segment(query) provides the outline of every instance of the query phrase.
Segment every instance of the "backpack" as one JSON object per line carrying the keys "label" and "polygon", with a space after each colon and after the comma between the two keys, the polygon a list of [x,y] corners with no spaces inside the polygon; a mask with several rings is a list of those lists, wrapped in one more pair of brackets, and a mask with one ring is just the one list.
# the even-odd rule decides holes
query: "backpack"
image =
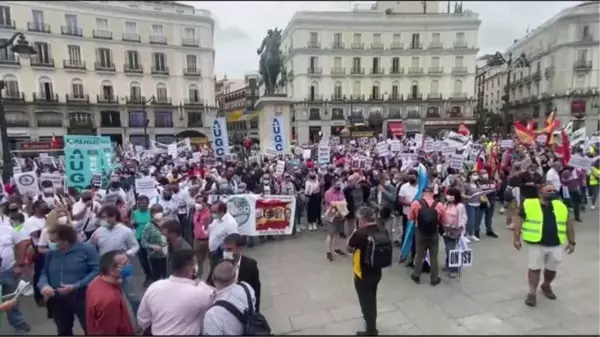
{"label": "backpack", "polygon": [[248,309],[242,313],[239,309],[229,302],[223,300],[219,300],[214,303],[213,306],[218,306],[222,307],[235,316],[244,326],[243,335],[246,336],[272,336],[273,334],[269,325],[265,317],[260,313],[256,312],[251,297],[250,292],[247,285],[243,283],[238,283],[244,290],[246,294],[248,305]]}
{"label": "backpack", "polygon": [[439,226],[439,222],[438,213],[436,209],[437,201],[434,201],[431,207],[423,200],[419,200],[421,207],[418,213],[417,222],[419,231],[423,234],[429,236],[437,234]]}
{"label": "backpack", "polygon": [[364,252],[363,253],[363,260],[365,265],[378,269],[385,268],[392,265],[392,260],[393,244],[388,232],[384,229],[379,228],[367,236],[367,244]]}

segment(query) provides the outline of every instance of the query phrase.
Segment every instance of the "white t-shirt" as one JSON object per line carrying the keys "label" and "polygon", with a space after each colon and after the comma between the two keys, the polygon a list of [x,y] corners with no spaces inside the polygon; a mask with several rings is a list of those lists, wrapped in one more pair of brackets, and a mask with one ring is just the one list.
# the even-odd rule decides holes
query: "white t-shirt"
{"label": "white t-shirt", "polygon": [[17,231],[13,227],[4,225],[0,225],[0,256],[2,260],[0,266],[0,273],[9,270],[14,266],[15,262],[14,247],[19,243],[25,240],[29,240],[29,235],[25,233],[24,227]]}
{"label": "white t-shirt", "polygon": [[546,182],[547,182],[553,185],[557,192],[558,191],[559,191],[561,187],[561,182],[560,177],[558,173],[554,168],[550,168],[546,175]]}
{"label": "white t-shirt", "polygon": [[[29,237],[32,233],[36,231],[40,231],[45,227],[46,223],[46,218],[39,218],[35,216],[30,216],[23,224],[23,229]],[[35,239],[34,238],[33,243],[37,245],[39,240]]]}
{"label": "white t-shirt", "polygon": [[[414,199],[417,193],[417,186],[413,186],[409,183],[408,182],[403,184],[400,188],[398,195],[399,198],[403,198],[407,200],[408,202],[412,202]],[[410,206],[403,205],[403,214],[408,215],[410,207]]]}

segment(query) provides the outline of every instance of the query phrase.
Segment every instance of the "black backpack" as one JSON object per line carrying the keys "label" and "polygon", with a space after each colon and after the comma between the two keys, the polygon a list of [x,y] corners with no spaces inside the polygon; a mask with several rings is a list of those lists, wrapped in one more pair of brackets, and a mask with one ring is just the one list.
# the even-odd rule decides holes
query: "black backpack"
{"label": "black backpack", "polygon": [[430,236],[438,233],[439,223],[438,213],[436,209],[437,201],[434,201],[431,207],[423,200],[419,200],[421,207],[418,213],[417,222],[418,228],[421,233],[425,235]]}
{"label": "black backpack", "polygon": [[248,309],[242,313],[239,309],[229,302],[223,300],[219,300],[214,303],[213,306],[218,306],[222,307],[235,316],[244,326],[243,336],[272,336],[273,334],[269,325],[265,317],[260,313],[256,312],[251,297],[250,292],[247,285],[243,283],[238,283],[244,290],[246,294],[248,305]]}
{"label": "black backpack", "polygon": [[367,244],[364,252],[363,253],[363,260],[365,265],[378,269],[385,268],[392,265],[393,244],[388,232],[384,228],[379,228],[367,236]]}

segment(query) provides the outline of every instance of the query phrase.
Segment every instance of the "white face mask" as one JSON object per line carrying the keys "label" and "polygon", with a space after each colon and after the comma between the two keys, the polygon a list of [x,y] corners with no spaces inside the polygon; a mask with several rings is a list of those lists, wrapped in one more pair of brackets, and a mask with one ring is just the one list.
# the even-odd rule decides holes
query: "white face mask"
{"label": "white face mask", "polygon": [[447,195],[446,198],[447,201],[453,202],[455,199],[455,197],[451,195]]}
{"label": "white face mask", "polygon": [[54,191],[55,190],[51,187],[47,187],[49,188],[44,188],[43,191],[45,194],[52,194]]}
{"label": "white face mask", "polygon": [[66,216],[61,216],[57,218],[57,223],[60,225],[66,225],[68,222],[68,217]]}
{"label": "white face mask", "polygon": [[161,212],[154,214],[153,219],[156,220],[162,220],[163,216],[163,213]]}
{"label": "white face mask", "polygon": [[224,251],[223,254],[223,259],[228,260],[232,260],[234,259],[234,255],[233,252]]}
{"label": "white face mask", "polygon": [[489,177],[489,175],[485,174],[486,175],[482,175],[482,179],[487,180]]}
{"label": "white face mask", "polygon": [[202,204],[198,203],[196,203],[195,206],[196,211],[198,211],[202,209],[203,208]]}

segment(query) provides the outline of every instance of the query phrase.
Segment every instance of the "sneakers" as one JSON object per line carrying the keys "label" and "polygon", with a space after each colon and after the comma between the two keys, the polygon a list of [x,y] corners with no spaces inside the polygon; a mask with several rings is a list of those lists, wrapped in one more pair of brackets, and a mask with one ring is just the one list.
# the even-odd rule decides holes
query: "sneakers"
{"label": "sneakers", "polygon": [[333,261],[333,256],[331,252],[327,252],[326,255],[327,259],[331,262]]}
{"label": "sneakers", "polygon": [[590,209],[594,210],[595,209],[595,205],[591,205],[590,208]]}
{"label": "sneakers", "polygon": [[465,236],[464,238],[467,244],[471,243],[471,241],[468,236]]}
{"label": "sneakers", "polygon": [[342,256],[346,256],[346,255],[343,251],[339,249],[335,249],[334,252],[337,255]]}
{"label": "sneakers", "polygon": [[477,242],[481,240],[477,237],[478,236],[472,235],[468,237],[469,240],[473,242]]}
{"label": "sneakers", "polygon": [[494,238],[498,238],[498,236],[495,232],[491,231],[487,231],[489,232],[486,232],[486,236]]}
{"label": "sneakers", "polygon": [[542,293],[549,299],[554,300],[557,298],[555,294],[554,294],[550,285],[542,285],[541,288]]}
{"label": "sneakers", "polygon": [[506,210],[503,206],[499,211],[500,214],[504,214]]}

